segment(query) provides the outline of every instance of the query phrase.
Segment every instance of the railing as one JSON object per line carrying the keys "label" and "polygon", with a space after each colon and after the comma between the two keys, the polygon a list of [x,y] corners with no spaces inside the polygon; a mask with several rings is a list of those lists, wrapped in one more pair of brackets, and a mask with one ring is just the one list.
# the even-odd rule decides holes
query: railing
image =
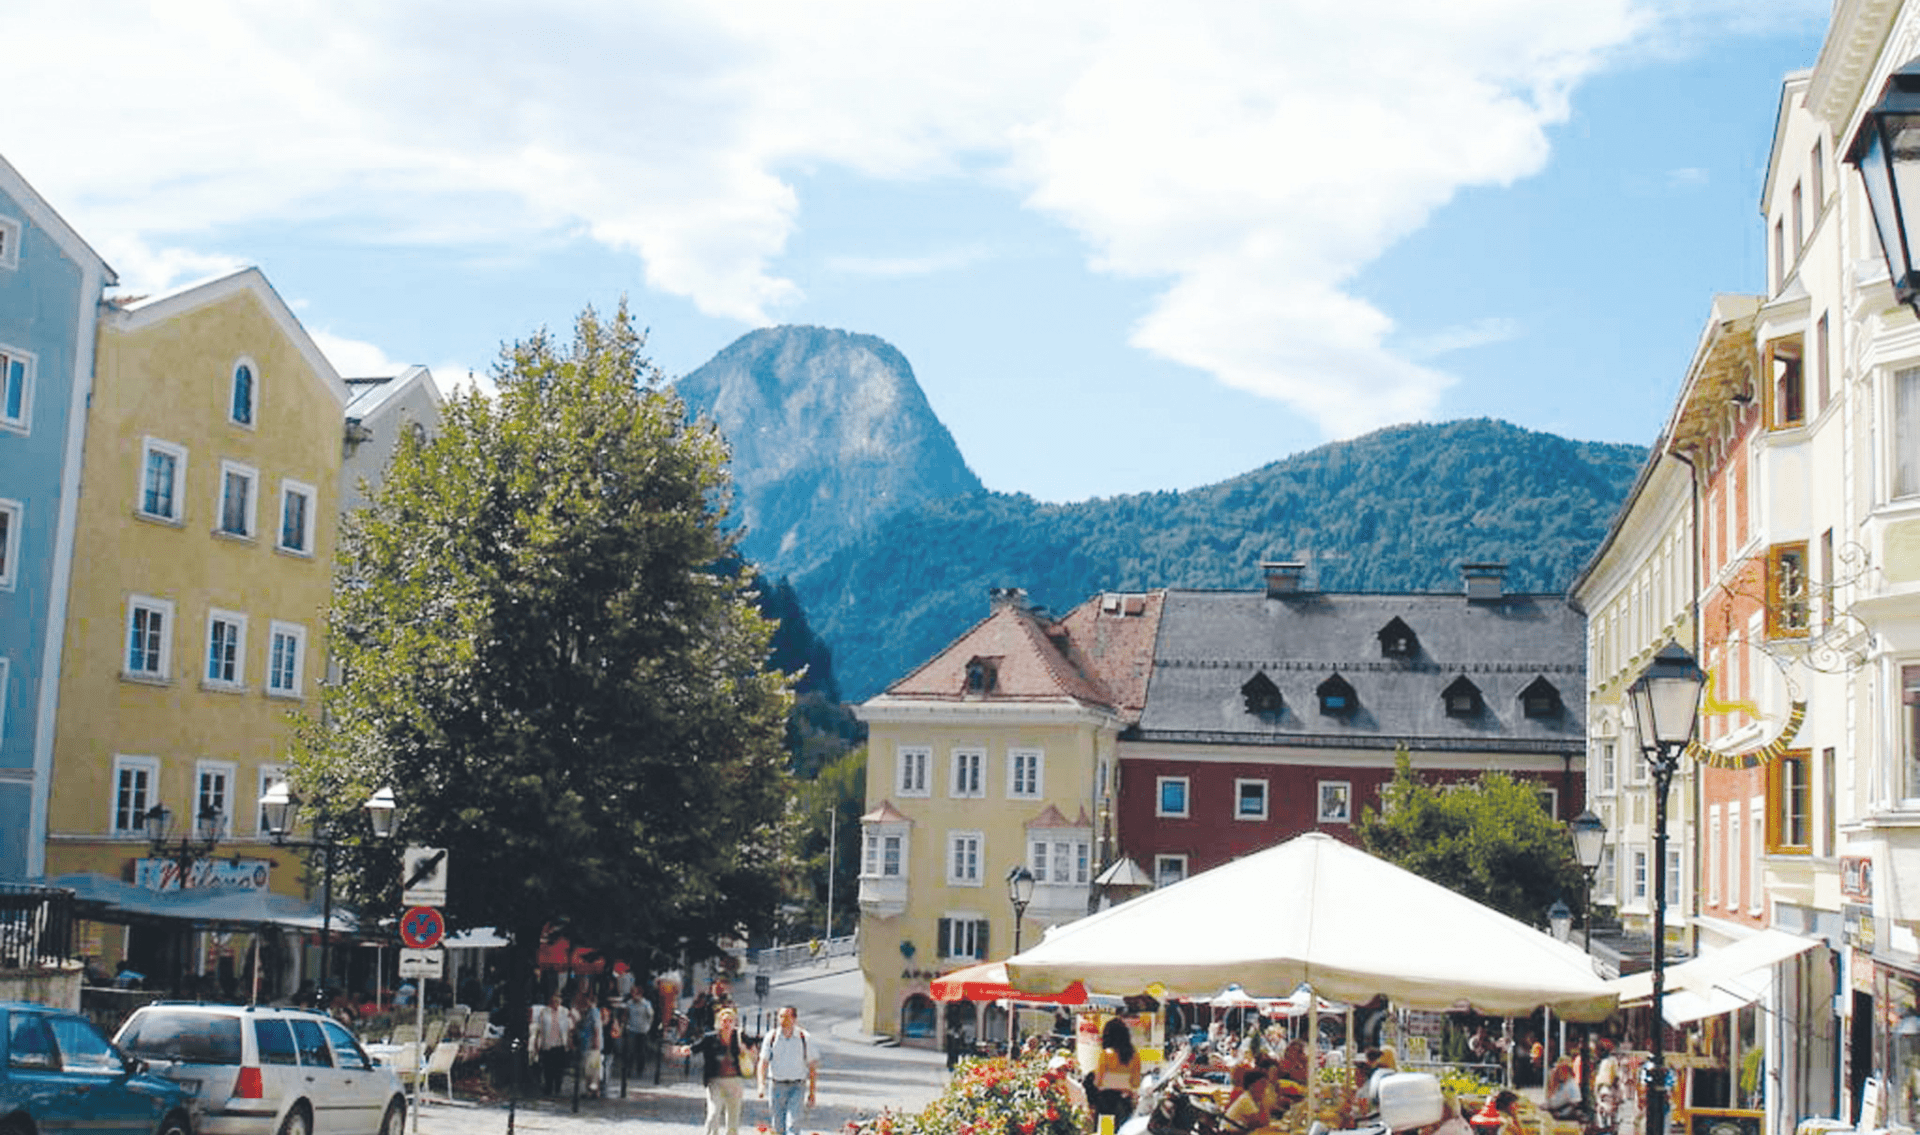
{"label": "railing", "polygon": [[790,968],[856,956],[858,952],[857,934],[842,937],[743,951],[743,972],[777,973]]}
{"label": "railing", "polygon": [[0,969],[15,970],[35,969],[59,964],[73,956],[75,895],[71,890],[16,883],[0,883]]}

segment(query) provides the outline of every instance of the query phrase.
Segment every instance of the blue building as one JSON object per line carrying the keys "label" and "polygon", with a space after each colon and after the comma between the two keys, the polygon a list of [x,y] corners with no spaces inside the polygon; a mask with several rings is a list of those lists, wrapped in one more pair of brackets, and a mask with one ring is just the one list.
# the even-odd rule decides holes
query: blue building
{"label": "blue building", "polygon": [[105,287],[117,283],[114,273],[8,162],[0,158],[0,878],[39,874],[43,867],[61,648],[72,559],[80,467],[99,309]]}

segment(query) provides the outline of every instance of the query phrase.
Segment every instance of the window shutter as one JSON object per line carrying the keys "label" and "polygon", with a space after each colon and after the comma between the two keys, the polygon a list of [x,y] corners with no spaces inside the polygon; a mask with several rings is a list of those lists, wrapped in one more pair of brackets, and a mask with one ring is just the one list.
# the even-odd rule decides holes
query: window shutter
{"label": "window shutter", "polygon": [[951,920],[943,917],[938,920],[938,957],[953,957],[953,952],[950,947],[952,942],[951,929]]}
{"label": "window shutter", "polygon": [[990,923],[983,919],[978,922],[974,956],[977,960],[984,960],[990,956],[988,949],[988,934]]}

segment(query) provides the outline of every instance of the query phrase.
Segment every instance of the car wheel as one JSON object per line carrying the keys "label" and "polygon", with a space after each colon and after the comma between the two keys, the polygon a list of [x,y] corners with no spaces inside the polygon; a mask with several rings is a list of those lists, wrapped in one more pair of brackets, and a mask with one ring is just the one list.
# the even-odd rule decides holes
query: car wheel
{"label": "car wheel", "polygon": [[404,1103],[402,1099],[396,1097],[389,1105],[385,1113],[380,1129],[380,1135],[402,1135],[405,1130],[405,1120]]}
{"label": "car wheel", "polygon": [[176,1114],[167,1117],[162,1123],[156,1135],[191,1135],[191,1129],[188,1119]]}
{"label": "car wheel", "polygon": [[303,1105],[296,1105],[283,1122],[279,1130],[279,1135],[312,1135],[312,1122],[310,1114]]}

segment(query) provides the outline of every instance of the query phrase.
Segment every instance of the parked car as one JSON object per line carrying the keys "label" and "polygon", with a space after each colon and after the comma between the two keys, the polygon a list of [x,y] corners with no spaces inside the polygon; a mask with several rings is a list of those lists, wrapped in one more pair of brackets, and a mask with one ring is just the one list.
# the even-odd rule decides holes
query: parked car
{"label": "parked car", "polygon": [[86,1018],[45,1005],[20,1002],[0,1002],[0,1116],[0,1132],[84,1130],[138,1133],[142,1135],[191,1135],[190,1096],[177,1085],[146,1071],[141,1063],[116,1049]]}
{"label": "parked car", "polygon": [[160,1002],[139,1008],[123,1025],[115,1038],[123,1049],[149,1064],[154,1072],[186,1088],[195,1098],[195,1131],[214,1135],[402,1135],[406,1100],[394,1071],[373,1061],[346,1028],[323,1014],[303,1009]]}

